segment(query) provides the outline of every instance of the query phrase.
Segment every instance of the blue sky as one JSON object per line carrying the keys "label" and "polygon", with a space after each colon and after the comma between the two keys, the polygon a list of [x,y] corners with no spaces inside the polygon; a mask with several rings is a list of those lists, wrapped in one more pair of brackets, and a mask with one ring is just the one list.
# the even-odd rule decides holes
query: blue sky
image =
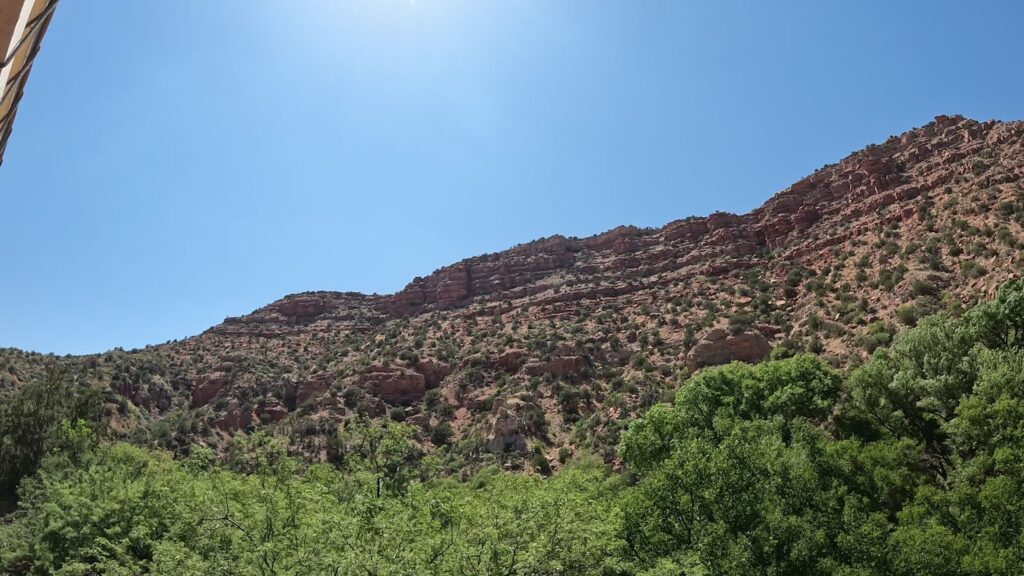
{"label": "blue sky", "polygon": [[314,289],[389,293],[442,265],[550,234],[589,236],[621,224],[652,226],[717,210],[745,212],[816,168],[945,113],[999,119],[1024,119],[1022,9],[1019,2],[689,2],[681,0],[148,0],[144,2],[62,1],[30,80],[0,175],[0,244],[6,248],[0,283],[0,345],[57,353],[83,353],[135,347],[193,335],[229,316],[243,314],[289,293]]}

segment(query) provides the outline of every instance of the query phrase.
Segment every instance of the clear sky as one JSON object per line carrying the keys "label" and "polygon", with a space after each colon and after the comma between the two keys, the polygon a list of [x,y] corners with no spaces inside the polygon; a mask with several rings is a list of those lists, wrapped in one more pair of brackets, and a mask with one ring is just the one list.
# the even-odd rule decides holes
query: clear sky
{"label": "clear sky", "polygon": [[0,345],[67,354],[136,347],[193,335],[231,315],[241,315],[289,293],[314,289],[389,293],[447,263],[556,233],[583,237],[623,224],[658,226],[678,218],[721,210],[745,212],[814,169],[945,113],[997,119],[1024,119],[1023,5],[1017,1],[707,2],[676,0],[206,0],[70,1],[61,2],[28,85],[0,177]]}

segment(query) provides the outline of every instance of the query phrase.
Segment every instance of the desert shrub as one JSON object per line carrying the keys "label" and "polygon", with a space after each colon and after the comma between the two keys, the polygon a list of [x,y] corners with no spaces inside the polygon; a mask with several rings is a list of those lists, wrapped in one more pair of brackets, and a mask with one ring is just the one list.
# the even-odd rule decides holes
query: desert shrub
{"label": "desert shrub", "polygon": [[911,292],[915,297],[926,296],[935,296],[939,291],[938,287],[934,284],[926,280],[920,279],[915,279],[911,285]]}
{"label": "desert shrub", "polygon": [[451,440],[453,433],[451,426],[448,422],[441,422],[432,427],[430,433],[430,441],[435,445],[439,446],[448,444]]}
{"label": "desert shrub", "polygon": [[964,278],[971,279],[976,279],[985,275],[988,271],[980,264],[972,260],[961,262],[960,271]]}
{"label": "desert shrub", "polygon": [[903,324],[909,326],[915,326],[918,320],[918,312],[916,307],[912,304],[908,304],[897,307],[896,312],[897,319]]}

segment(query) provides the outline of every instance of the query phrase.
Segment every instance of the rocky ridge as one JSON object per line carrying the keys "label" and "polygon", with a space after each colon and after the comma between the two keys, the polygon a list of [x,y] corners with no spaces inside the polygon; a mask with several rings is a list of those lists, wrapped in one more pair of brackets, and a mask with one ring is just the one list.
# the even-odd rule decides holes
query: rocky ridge
{"label": "rocky ridge", "polygon": [[[591,448],[613,460],[618,430],[625,418],[664,398],[695,369],[734,360],[750,361],[807,350],[827,355],[838,365],[855,363],[918,315],[973,302],[1019,271],[1024,208],[1024,123],[978,122],[957,116],[939,116],[931,123],[855,153],[796,182],[747,215],[720,213],[674,221],[660,228],[620,227],[589,238],[550,237],[441,268],[391,295],[319,292],[291,295],[240,318],[232,318],[196,337],[128,353],[115,353],[75,360],[88,377],[107,379],[128,401],[122,410],[156,422],[176,417],[188,421],[183,439],[216,442],[238,431],[266,427],[291,433],[296,451],[323,456],[324,440],[343,419],[359,415],[405,419],[422,429],[424,444],[466,457],[505,459],[535,443],[553,462],[560,451]],[[38,362],[29,362],[3,376],[5,383],[24,379]],[[451,428],[450,439],[433,432],[443,424]]]}

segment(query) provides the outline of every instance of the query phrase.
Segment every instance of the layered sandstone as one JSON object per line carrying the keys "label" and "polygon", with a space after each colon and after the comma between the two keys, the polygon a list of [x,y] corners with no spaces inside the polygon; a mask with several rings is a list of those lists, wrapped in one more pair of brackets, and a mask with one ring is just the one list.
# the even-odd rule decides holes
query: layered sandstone
{"label": "layered sandstone", "polygon": [[[748,214],[717,213],[674,220],[659,228],[620,227],[588,238],[554,236],[446,266],[387,296],[317,291],[289,296],[242,317],[232,318],[196,337],[130,353],[101,355],[80,360],[82,371],[109,379],[110,387],[156,419],[175,412],[188,412],[216,428],[231,431],[262,425],[311,431],[297,450],[319,455],[337,420],[355,413],[373,416],[402,413],[425,430],[445,421],[468,452],[522,450],[530,438],[553,448],[585,436],[614,438],[609,421],[625,418],[666,397],[693,370],[732,361],[758,362],[778,346],[785,352],[815,351],[840,366],[866,355],[862,337],[871,329],[897,329],[899,307],[914,306],[930,311],[975,301],[1024,268],[1024,123],[979,122],[956,116],[939,116],[931,123],[854,153],[799,180]],[[0,372],[0,387],[38,376],[38,368]],[[33,367],[45,361],[28,357],[21,364]]]}

